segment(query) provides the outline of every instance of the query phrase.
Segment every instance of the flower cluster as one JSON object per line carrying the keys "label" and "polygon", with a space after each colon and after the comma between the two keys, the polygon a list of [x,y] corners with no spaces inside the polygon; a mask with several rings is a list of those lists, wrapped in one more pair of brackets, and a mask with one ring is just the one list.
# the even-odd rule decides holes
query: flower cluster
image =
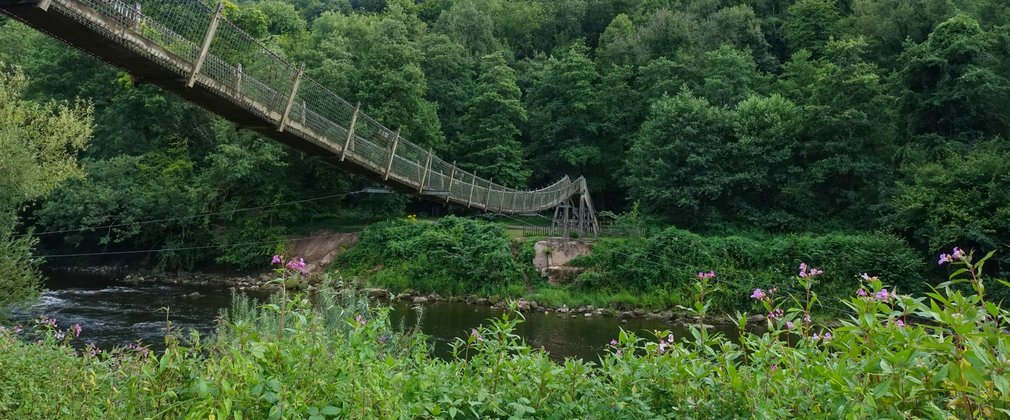
{"label": "flower cluster", "polygon": [[303,258],[299,257],[296,257],[289,260],[286,260],[284,256],[280,255],[273,255],[271,262],[272,265],[280,266],[296,272],[305,273],[306,264]]}
{"label": "flower cluster", "polygon": [[954,247],[951,254],[941,253],[939,257],[938,265],[942,265],[946,263],[952,263],[956,261],[963,260],[967,257],[963,250],[958,247]]}
{"label": "flower cluster", "polygon": [[137,343],[128,343],[124,348],[127,350],[134,351],[140,354],[142,358],[147,358],[150,353],[150,349]]}
{"label": "flower cluster", "polygon": [[368,321],[361,314],[357,314],[355,317],[355,322],[359,325],[364,326],[366,325]]}
{"label": "flower cluster", "polygon": [[819,340],[829,341],[833,339],[831,332],[824,332],[823,336],[816,333],[813,334],[812,339],[815,341],[821,341]]}
{"label": "flower cluster", "polygon": [[75,323],[71,326],[70,330],[74,333],[74,337],[80,337],[80,334],[82,330],[82,328],[79,324]]}
{"label": "flower cluster", "polygon": [[798,276],[802,278],[813,277],[820,275],[824,273],[822,270],[815,268],[811,268],[805,263],[801,263],[799,267],[799,271]]}
{"label": "flower cluster", "polygon": [[484,340],[483,339],[481,335],[477,329],[475,328],[471,328],[470,337],[471,337],[476,341],[480,342]]}
{"label": "flower cluster", "polygon": [[784,314],[784,312],[781,308],[778,308],[774,309],[769,312],[767,317],[770,319],[779,319],[783,318]]}
{"label": "flower cluster", "polygon": [[707,279],[715,278],[716,276],[715,272],[714,271],[710,271],[706,273],[704,272],[699,272],[697,273],[697,277],[702,280]]}

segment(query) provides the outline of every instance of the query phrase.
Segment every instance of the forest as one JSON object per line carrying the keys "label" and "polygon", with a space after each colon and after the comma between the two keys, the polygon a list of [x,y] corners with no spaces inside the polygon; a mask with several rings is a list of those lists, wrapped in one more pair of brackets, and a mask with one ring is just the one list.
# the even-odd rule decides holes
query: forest
{"label": "forest", "polygon": [[[560,0],[291,0],[225,2],[225,16],[291,62],[305,63],[307,74],[416,143],[434,148],[439,155],[514,187],[541,186],[565,175],[586,176],[598,208],[619,213],[638,207],[649,221],[706,234],[761,234],[883,231],[899,236],[925,256],[952,244],[996,250],[1010,239],[1010,177],[1010,6],[999,0],[781,0]],[[147,256],[147,263],[166,268],[190,268],[204,264],[257,265],[273,250],[261,240],[288,236],[326,220],[372,220],[432,209],[405,196],[345,194],[371,184],[255,135],[6,18],[0,21],[0,62],[28,77],[7,89],[27,102],[74,108],[90,125],[87,145],[79,144],[79,166],[37,196],[4,199],[5,213],[21,215],[21,225],[5,222],[9,248],[28,228],[39,234],[41,254],[58,255],[83,250],[179,249]],[[332,199],[282,206],[273,204],[333,195]],[[265,206],[254,213],[229,210]]]}

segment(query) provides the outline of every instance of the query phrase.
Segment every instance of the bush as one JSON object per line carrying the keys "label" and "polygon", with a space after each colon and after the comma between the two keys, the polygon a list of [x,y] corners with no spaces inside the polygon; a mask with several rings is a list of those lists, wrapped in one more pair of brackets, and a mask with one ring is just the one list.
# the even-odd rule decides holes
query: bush
{"label": "bush", "polygon": [[506,294],[515,289],[512,285],[522,278],[519,266],[514,259],[509,240],[502,225],[449,216],[431,223],[413,220],[398,220],[382,222],[367,227],[362,233],[358,244],[342,255],[336,265],[357,274],[367,275],[373,284],[396,290],[408,288],[424,292]]}
{"label": "bush", "polygon": [[325,288],[316,306],[301,296],[260,305],[239,297],[213,338],[168,336],[164,354],[154,355],[137,345],[101,353],[91,348],[75,351],[69,344],[77,332],[58,330],[54,320],[39,320],[35,331],[0,329],[0,418],[257,418],[731,418],[1004,418],[1010,414],[1010,389],[1005,362],[1010,356],[1010,312],[987,304],[983,294],[982,265],[954,251],[955,264],[971,273],[953,281],[969,284],[966,294],[943,286],[927,300],[883,289],[881,281],[867,278],[863,295],[846,297],[848,316],[835,328],[802,322],[803,308],[780,296],[761,299],[763,310],[783,309],[780,318],[767,320],[767,332],[741,332],[737,342],[692,324],[689,337],[673,338],[669,331],[657,331],[650,340],[622,331],[597,362],[569,359],[559,363],[521,340],[514,330],[522,318],[511,314],[492,320],[456,341],[449,361],[430,357],[423,335],[396,333],[390,326],[387,308],[372,308],[365,299]]}
{"label": "bush", "polygon": [[911,292],[920,291],[923,285],[920,281],[924,268],[922,260],[903,240],[891,235],[879,233],[852,234],[760,236],[756,237],[730,236],[709,237],[670,227],[649,237],[625,239],[606,238],[598,242],[590,255],[578,259],[572,263],[589,269],[579,277],[580,287],[593,290],[626,291],[637,293],[658,293],[678,291],[686,295],[698,272],[712,270],[718,273],[721,286],[727,292],[716,295],[712,304],[721,309],[737,309],[749,306],[744,292],[756,288],[765,288],[777,285],[787,290],[792,283],[785,284],[796,272],[800,263],[806,263],[826,271],[818,286],[822,295],[829,297],[850,295],[858,285],[857,276],[863,272],[888,278],[899,290]]}

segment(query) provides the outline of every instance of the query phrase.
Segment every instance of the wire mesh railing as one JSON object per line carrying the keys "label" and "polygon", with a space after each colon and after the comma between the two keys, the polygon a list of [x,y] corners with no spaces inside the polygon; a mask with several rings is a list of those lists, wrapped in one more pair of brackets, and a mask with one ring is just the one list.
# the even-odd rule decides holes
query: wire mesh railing
{"label": "wire mesh railing", "polygon": [[[519,190],[495,183],[434,156],[432,150],[413,143],[402,137],[400,132],[389,129],[303,73],[279,52],[270,49],[227,20],[228,11],[204,0],[142,0],[138,2],[117,0],[53,0],[51,7],[85,25],[90,29],[155,62],[184,79],[192,79],[196,84],[249,111],[282,130],[289,131],[325,148],[333,154],[365,168],[387,181],[391,180],[424,194],[444,196],[446,201],[503,213],[537,212],[554,207],[574,195],[585,192],[584,178],[573,181],[566,177],[551,185],[537,190]],[[210,39],[206,52],[202,49],[208,35]]]}

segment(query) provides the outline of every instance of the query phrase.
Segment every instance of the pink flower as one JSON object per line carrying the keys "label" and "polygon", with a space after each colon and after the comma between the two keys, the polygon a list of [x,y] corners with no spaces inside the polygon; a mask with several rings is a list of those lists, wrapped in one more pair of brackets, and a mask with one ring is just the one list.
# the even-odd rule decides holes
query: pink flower
{"label": "pink flower", "polygon": [[75,333],[74,334],[75,337],[79,337],[82,330],[82,327],[78,324],[76,323],[71,326],[71,330]]}
{"label": "pink flower", "polygon": [[710,271],[706,273],[704,272],[698,272],[697,275],[699,279],[707,279],[716,277],[716,275],[714,271]]}
{"label": "pink flower", "polygon": [[939,257],[938,264],[938,265],[942,265],[946,263],[949,263],[953,261],[951,255],[945,253],[941,253]]}
{"label": "pink flower", "polygon": [[784,316],[784,312],[780,307],[769,312],[768,317],[768,318],[772,319],[776,319],[781,318]]}
{"label": "pink flower", "polygon": [[811,268],[808,274],[811,277],[817,276],[822,274],[824,273],[823,271],[816,268]]}
{"label": "pink flower", "polygon": [[885,288],[876,293],[875,296],[876,299],[882,301],[888,301],[891,297],[892,295],[888,292],[889,291]]}
{"label": "pink flower", "polygon": [[808,266],[806,263],[801,263],[799,267],[800,272],[799,270],[798,276],[801,277],[807,277],[808,273],[807,274]]}
{"label": "pink flower", "polygon": [[616,346],[618,343],[616,339],[612,339],[610,342],[611,347],[612,346]]}
{"label": "pink flower", "polygon": [[786,328],[789,329],[793,329],[794,325],[794,323],[790,321],[788,322],[786,322]]}
{"label": "pink flower", "polygon": [[959,259],[957,260],[963,259],[967,256],[966,255],[960,248],[956,247],[954,247],[951,256],[954,259]]}
{"label": "pink flower", "polygon": [[863,297],[867,297],[868,295],[868,293],[862,288],[861,288],[857,290],[856,295],[857,296],[862,298]]}
{"label": "pink flower", "polygon": [[832,339],[833,337],[831,333],[830,332],[826,332],[823,336],[823,339],[826,341],[828,341]]}
{"label": "pink flower", "polygon": [[769,367],[770,371],[774,372],[774,371],[778,370],[778,368],[777,364],[773,364]]}
{"label": "pink flower", "polygon": [[482,337],[476,328],[472,328],[470,334],[471,337],[475,338],[476,341],[483,341]]}
{"label": "pink flower", "polygon": [[366,325],[367,323],[367,321],[362,315],[358,314],[355,318],[355,322],[362,326]]}
{"label": "pink flower", "polygon": [[299,257],[299,258],[288,261],[286,267],[293,271],[303,272],[306,266],[304,259]]}
{"label": "pink flower", "polygon": [[621,349],[617,349],[615,353],[617,356],[621,356],[622,354],[622,353]]}
{"label": "pink flower", "polygon": [[899,319],[895,321],[894,322],[893,324],[899,328],[901,328],[905,327],[906,324],[900,319]]}
{"label": "pink flower", "polygon": [[279,255],[275,255],[272,257],[271,264],[274,265],[278,265],[282,264],[284,260],[283,256]]}
{"label": "pink flower", "polygon": [[766,294],[762,289],[759,288],[754,290],[754,291],[750,297],[754,299],[761,300],[765,299],[767,295]]}
{"label": "pink flower", "polygon": [[55,334],[55,338],[58,340],[62,340],[65,336],[65,334],[61,331],[56,331]]}
{"label": "pink flower", "polygon": [[820,340],[820,337],[818,333],[814,333],[812,337],[813,340],[816,341]]}

